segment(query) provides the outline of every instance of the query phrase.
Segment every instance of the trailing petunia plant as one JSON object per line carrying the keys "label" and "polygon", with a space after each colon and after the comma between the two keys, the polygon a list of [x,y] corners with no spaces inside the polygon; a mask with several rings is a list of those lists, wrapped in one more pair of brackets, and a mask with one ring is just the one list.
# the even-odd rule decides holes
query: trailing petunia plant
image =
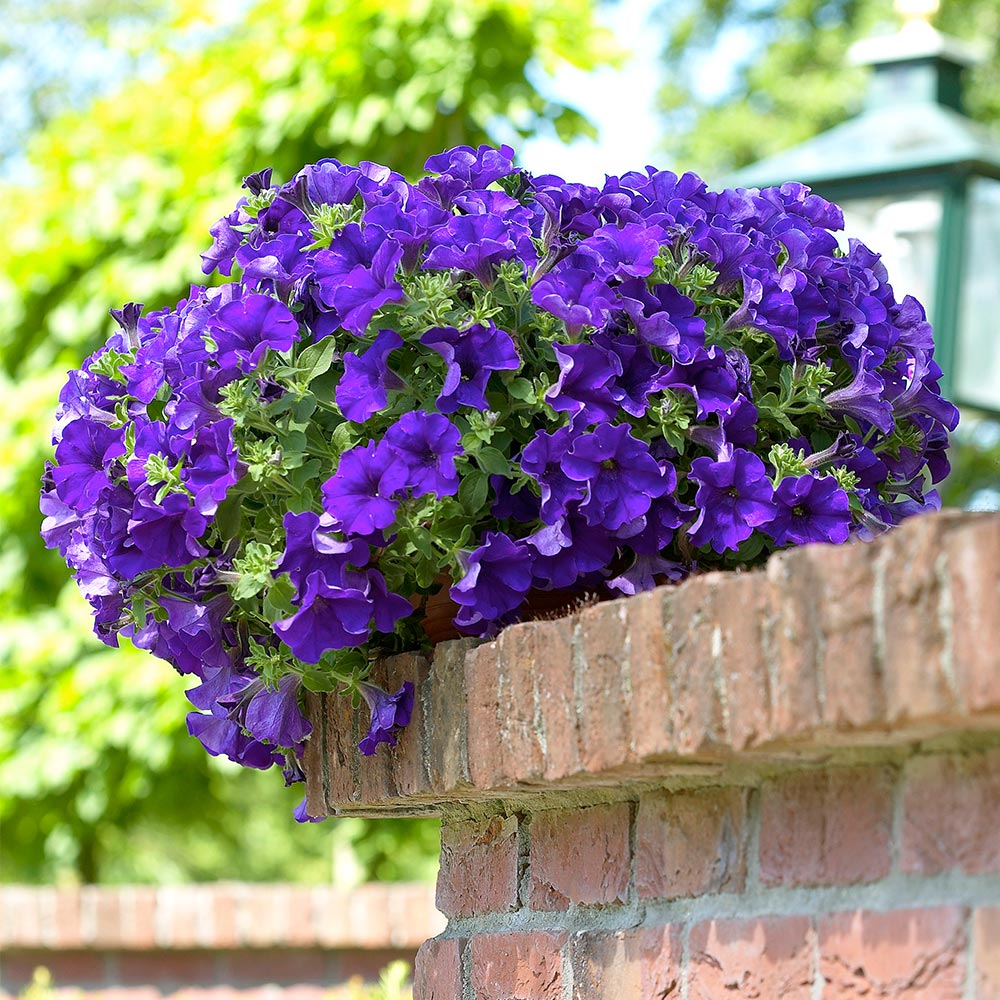
{"label": "trailing petunia plant", "polygon": [[55,459],[43,478],[43,534],[73,568],[104,642],[125,636],[197,679],[187,724],[209,751],[258,769],[282,764],[288,782],[302,777],[299,760],[311,727],[300,710],[302,691],[338,691],[368,703],[373,718],[361,752],[394,740],[412,711],[412,685],[390,694],[366,680],[374,657],[428,644],[422,625],[429,601],[447,599],[456,632],[486,638],[519,617],[537,590],[626,596],[704,569],[755,565],[783,546],[871,537],[908,516],[940,505],[932,485],[947,473],[946,446],[959,412],[940,395],[931,332],[921,305],[908,295],[898,302],[877,254],[855,240],[838,243],[842,212],[803,186],[711,192],[698,177],[651,169],[608,178],[601,189],[516,169],[511,148],[458,147],[431,158],[415,185],[384,166],[322,160],[277,186],[267,170],[246,178],[238,207],[215,226],[203,270],[222,276],[171,308],[145,314],[133,303],[112,312],[121,328],[68,379],[57,415]]}

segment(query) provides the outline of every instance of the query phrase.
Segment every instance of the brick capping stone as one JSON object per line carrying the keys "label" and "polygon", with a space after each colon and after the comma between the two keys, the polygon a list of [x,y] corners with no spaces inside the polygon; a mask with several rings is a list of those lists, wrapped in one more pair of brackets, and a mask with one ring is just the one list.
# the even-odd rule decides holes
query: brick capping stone
{"label": "brick capping stone", "polygon": [[414,715],[395,752],[362,759],[354,748],[368,721],[337,697],[312,697],[308,707],[317,732],[304,759],[312,814],[441,815],[443,844],[436,902],[449,924],[416,955],[414,1000],[828,1000],[857,996],[919,1000],[1000,1000],[1000,615],[1000,515],[948,512],[914,519],[871,543],[811,546],[780,553],[756,572],[709,573],[632,598],[601,603],[560,619],[514,625],[489,642],[464,640],[439,644],[431,656],[407,653],[377,664],[377,681],[393,689],[410,679],[418,691]]}
{"label": "brick capping stone", "polygon": [[776,554],[762,570],[738,573],[711,572],[631,598],[604,602],[564,618],[513,625],[493,641],[459,640],[438,644],[432,656],[400,654],[377,665],[377,679],[394,688],[411,679],[419,690],[414,715],[395,752],[360,758],[355,746],[368,721],[338,696],[311,695],[308,710],[317,732],[304,757],[311,814],[404,815],[441,814],[455,806],[565,792],[581,793],[640,780],[702,787],[751,766],[843,758],[861,749],[901,747],[946,734],[1000,732],[1000,515],[948,511],[912,519],[874,542],[808,546]]}
{"label": "brick capping stone", "polygon": [[415,949],[426,937],[441,930],[444,922],[435,907],[432,887],[422,883],[374,883],[346,889],[328,885],[312,885],[222,882],[168,886],[137,885],[127,886],[42,887],[23,885],[0,885],[0,947],[1,951],[62,952],[77,950],[105,952],[308,949]]}

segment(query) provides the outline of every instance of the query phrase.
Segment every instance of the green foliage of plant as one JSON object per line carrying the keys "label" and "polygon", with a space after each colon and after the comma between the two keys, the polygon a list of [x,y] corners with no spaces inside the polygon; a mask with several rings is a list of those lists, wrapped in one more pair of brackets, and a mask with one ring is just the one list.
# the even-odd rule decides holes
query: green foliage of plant
{"label": "green foliage of plant", "polygon": [[[361,873],[399,877],[408,863],[426,868],[435,837],[433,825],[395,824],[383,837],[369,823],[293,829],[289,813],[300,791],[282,797],[280,829],[264,829],[247,820],[239,802],[277,800],[252,774],[236,778],[187,737],[175,708],[186,682],[138,651],[109,652],[91,637],[88,616],[57,554],[45,551],[38,536],[38,480],[49,446],[51,413],[66,372],[104,340],[110,327],[107,306],[137,297],[151,309],[177,300],[189,283],[204,280],[191,263],[209,244],[208,227],[229,208],[236,179],[269,164],[287,178],[300,164],[330,155],[349,162],[371,158],[413,174],[428,156],[458,143],[497,141],[550,124],[566,135],[588,128],[580,115],[543,97],[525,75],[528,64],[594,66],[608,46],[591,19],[591,0],[261,0],[210,19],[201,3],[179,0],[146,30],[146,44],[159,50],[146,72],[84,109],[56,116],[35,134],[30,146],[31,181],[1,187],[8,232],[0,281],[0,820],[4,827],[2,878],[32,881],[63,877],[118,880],[204,877],[293,878],[328,869],[331,840],[350,847]],[[143,842],[157,845],[163,868],[149,870],[138,849]],[[196,807],[191,788],[209,789]]]}
{"label": "green foliage of plant", "polygon": [[[853,42],[877,33],[892,33],[900,23],[891,0],[701,0],[682,4],[664,3],[659,8],[668,27],[664,53],[666,78],[657,100],[666,121],[664,148],[672,161],[721,180],[725,173],[810,138],[861,111],[868,69],[848,64],[847,51]],[[969,113],[982,121],[1000,120],[1000,9],[994,0],[943,0],[934,21],[937,30],[988,45],[990,57],[971,71],[966,92]],[[724,34],[744,44],[727,86],[719,88],[703,78],[706,56]]]}

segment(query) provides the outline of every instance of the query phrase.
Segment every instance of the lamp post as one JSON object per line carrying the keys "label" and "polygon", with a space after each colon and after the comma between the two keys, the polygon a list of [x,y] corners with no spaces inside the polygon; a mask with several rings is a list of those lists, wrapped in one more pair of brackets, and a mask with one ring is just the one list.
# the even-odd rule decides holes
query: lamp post
{"label": "lamp post", "polygon": [[1000,139],[963,113],[962,72],[981,58],[976,47],[939,33],[928,23],[937,6],[936,0],[897,0],[897,7],[907,20],[896,36],[863,40],[851,48],[851,59],[874,68],[866,103],[860,115],[798,146],[752,164],[727,179],[728,186],[762,187],[797,179],[845,210],[845,232],[881,252],[898,299],[909,292],[924,304],[935,331],[936,359],[943,370],[942,391],[957,403],[1000,414]]}

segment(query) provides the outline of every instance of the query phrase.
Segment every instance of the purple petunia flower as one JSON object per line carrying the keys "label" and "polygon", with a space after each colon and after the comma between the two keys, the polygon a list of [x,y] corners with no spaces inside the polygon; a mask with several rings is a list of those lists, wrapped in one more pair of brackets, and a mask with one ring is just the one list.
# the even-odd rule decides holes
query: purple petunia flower
{"label": "purple petunia flower", "polygon": [[463,453],[460,431],[445,416],[420,410],[403,416],[386,431],[385,440],[408,469],[407,484],[413,496],[419,497],[432,492],[440,496],[452,496],[458,491],[459,481],[454,459]]}
{"label": "purple petunia flower", "polygon": [[691,463],[690,478],[699,484],[695,498],[699,516],[688,531],[692,544],[698,547],[708,544],[718,553],[737,549],[740,543],[750,537],[754,529],[773,520],[776,513],[773,501],[773,489],[762,460],[751,452],[735,448],[731,455],[715,460],[705,456],[697,458]]}
{"label": "purple petunia flower", "polygon": [[335,390],[335,400],[346,418],[356,423],[362,423],[387,405],[388,391],[405,388],[405,382],[388,367],[388,356],[404,344],[398,333],[388,328],[380,331],[369,348],[361,356],[349,351],[344,356],[344,372]]}
{"label": "purple petunia flower", "polygon": [[326,651],[361,645],[371,634],[370,624],[373,612],[372,605],[364,591],[356,588],[347,588],[329,585],[321,572],[313,572],[307,578],[298,609],[292,616],[274,623],[274,631],[299,659],[309,663],[317,663]]}
{"label": "purple petunia flower", "polygon": [[482,544],[467,556],[465,575],[449,589],[452,600],[461,607],[454,620],[457,627],[470,634],[485,635],[507,614],[516,610],[523,602],[532,582],[532,551],[523,544],[517,543],[501,532],[487,531],[483,537]]}
{"label": "purple petunia flower", "polygon": [[482,411],[487,409],[485,391],[491,371],[518,370],[521,364],[511,335],[490,323],[485,325],[477,324],[461,332],[453,327],[437,327],[427,331],[421,338],[421,344],[431,348],[445,360],[447,368],[444,383],[436,401],[440,413],[449,414],[464,406]]}
{"label": "purple petunia flower", "polygon": [[546,394],[546,399],[555,411],[571,413],[585,425],[614,419],[619,407],[612,394],[612,385],[615,377],[622,373],[621,360],[617,355],[592,344],[554,344],[553,349],[560,368],[559,378]]}
{"label": "purple petunia flower", "polygon": [[844,412],[858,420],[866,421],[876,427],[884,434],[890,434],[895,426],[892,407],[889,401],[881,397],[886,384],[881,376],[866,367],[873,354],[869,351],[862,348],[858,360],[858,367],[852,381],[847,387],[827,393],[824,397],[824,401],[831,410]]}
{"label": "purple petunia flower", "polygon": [[564,460],[564,471],[569,478],[587,485],[587,499],[578,507],[589,523],[614,530],[649,511],[653,498],[661,496],[670,489],[670,482],[645,443],[632,436],[627,426],[602,424],[592,433],[578,437]]}
{"label": "purple petunia flower", "polygon": [[592,271],[579,268],[566,267],[542,276],[532,287],[532,303],[563,320],[571,336],[576,336],[584,326],[603,327],[615,305],[615,295],[606,282],[594,276]]}
{"label": "purple petunia flower", "polygon": [[251,293],[239,300],[227,303],[219,309],[209,327],[208,331],[217,348],[217,363],[221,369],[232,368],[244,373],[256,370],[266,349],[286,352],[300,337],[298,323],[288,307],[268,295]]}
{"label": "purple petunia flower", "polygon": [[498,265],[518,256],[518,247],[513,240],[528,238],[528,231],[523,227],[511,226],[495,216],[480,214],[452,217],[446,225],[434,231],[428,242],[428,250],[423,267],[438,270],[453,268],[468,271],[485,286],[492,285]]}
{"label": "purple petunia flower", "polygon": [[387,442],[370,440],[367,445],[359,445],[343,454],[336,472],[322,486],[324,508],[348,534],[365,536],[393,525],[398,504],[395,495],[406,486],[407,471]]}
{"label": "purple petunia flower", "polygon": [[659,387],[687,393],[693,396],[696,402],[698,417],[703,420],[711,413],[727,413],[732,407],[739,393],[736,375],[723,350],[716,346],[696,349],[689,362],[677,362],[659,379]]}
{"label": "purple petunia flower", "polygon": [[560,520],[573,502],[582,500],[585,494],[585,486],[569,477],[565,471],[564,462],[574,440],[569,428],[561,428],[554,433],[538,432],[535,437],[523,450],[520,462],[521,468],[539,484],[541,492],[541,503],[539,515],[546,524],[554,524]]}
{"label": "purple petunia flower", "polygon": [[787,477],[781,480],[774,492],[773,500],[775,511],[774,519],[763,526],[764,532],[771,536],[777,545],[802,544],[813,542],[843,543],[848,539],[853,521],[847,494],[832,476],[817,477],[808,474],[797,477]]}
{"label": "purple petunia flower", "polygon": [[396,693],[390,694],[377,686],[367,683],[359,684],[358,689],[368,705],[371,712],[370,726],[366,735],[357,746],[363,755],[370,756],[374,755],[379,744],[386,743],[393,747],[397,746],[397,737],[400,730],[409,724],[412,715],[414,698],[414,685],[407,680]]}

